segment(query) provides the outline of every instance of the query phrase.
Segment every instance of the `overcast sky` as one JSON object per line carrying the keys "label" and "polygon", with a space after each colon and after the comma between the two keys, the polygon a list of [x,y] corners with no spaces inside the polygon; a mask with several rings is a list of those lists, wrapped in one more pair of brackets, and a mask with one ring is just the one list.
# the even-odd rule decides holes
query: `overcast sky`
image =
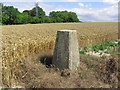
{"label": "overcast sky", "polygon": [[28,0],[30,1],[26,0],[19,0],[21,1],[15,0],[0,0],[4,5],[9,6],[13,6],[19,10],[21,13],[24,10],[28,10],[32,9],[35,5],[35,2],[39,2],[39,6],[46,12],[46,15],[49,15],[49,12],[54,11],[66,11],[64,10],[75,12],[78,16],[78,18],[82,21],[100,22],[117,22],[118,20],[118,1],[120,0]]}

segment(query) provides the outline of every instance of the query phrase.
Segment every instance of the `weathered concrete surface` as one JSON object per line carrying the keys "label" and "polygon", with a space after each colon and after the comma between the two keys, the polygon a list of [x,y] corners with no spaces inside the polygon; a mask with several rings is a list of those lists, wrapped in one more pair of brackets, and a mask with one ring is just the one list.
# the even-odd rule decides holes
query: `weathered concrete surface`
{"label": "weathered concrete surface", "polygon": [[80,59],[79,54],[79,50],[77,36],[76,30],[59,30],[61,31],[57,31],[56,43],[55,46],[53,59],[52,63],[57,67],[60,69],[71,69],[69,70],[77,69],[77,67],[79,63]]}

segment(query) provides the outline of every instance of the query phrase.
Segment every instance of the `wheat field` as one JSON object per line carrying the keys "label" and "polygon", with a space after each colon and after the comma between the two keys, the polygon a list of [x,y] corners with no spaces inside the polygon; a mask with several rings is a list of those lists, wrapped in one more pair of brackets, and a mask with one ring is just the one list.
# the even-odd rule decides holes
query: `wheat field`
{"label": "wheat field", "polygon": [[[49,53],[52,54],[54,49],[56,34],[57,30],[77,30],[79,46],[80,47],[89,45],[103,42],[107,41],[114,40],[118,39],[118,23],[116,22],[86,22],[82,23],[60,23],[42,24],[35,24],[17,25],[10,25],[0,26],[2,29],[2,49],[3,75],[3,82],[8,85],[10,85],[14,84],[18,78],[18,77],[21,72],[21,67],[20,63],[24,62],[24,61],[27,56],[36,55],[38,54],[41,55]],[[13,82],[14,80],[14,83]]]}

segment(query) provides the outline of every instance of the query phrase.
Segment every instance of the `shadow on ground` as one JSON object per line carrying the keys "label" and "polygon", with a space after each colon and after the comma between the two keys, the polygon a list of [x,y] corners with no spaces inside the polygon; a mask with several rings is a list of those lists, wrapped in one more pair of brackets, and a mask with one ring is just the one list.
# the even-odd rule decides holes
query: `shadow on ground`
{"label": "shadow on ground", "polygon": [[41,56],[39,60],[40,60],[41,63],[47,67],[51,67],[52,65],[53,56],[51,55],[44,55],[46,56]]}

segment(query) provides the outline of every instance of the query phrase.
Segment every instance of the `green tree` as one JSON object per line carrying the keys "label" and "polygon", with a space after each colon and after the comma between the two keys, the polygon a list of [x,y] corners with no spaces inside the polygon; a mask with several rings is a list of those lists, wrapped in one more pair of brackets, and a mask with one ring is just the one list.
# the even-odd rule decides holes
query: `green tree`
{"label": "green tree", "polygon": [[68,17],[68,22],[79,22],[79,18],[78,20],[76,13],[72,12],[69,12]]}
{"label": "green tree", "polygon": [[77,13],[65,11],[55,11],[57,12],[53,11],[51,12],[50,12],[49,16],[54,19],[55,19],[55,22],[79,22],[79,20],[76,14]]}
{"label": "green tree", "polygon": [[[38,7],[38,17],[40,18],[45,16],[45,11],[44,13],[43,9],[38,6],[37,9]],[[31,15],[29,16],[35,17],[36,15],[36,7],[35,7],[31,10],[30,10],[29,14]]]}
{"label": "green tree", "polygon": [[18,13],[17,24],[25,24],[30,23],[31,19],[31,17],[26,13],[20,13],[19,15]]}
{"label": "green tree", "polygon": [[31,19],[30,23],[35,24],[36,23],[40,23],[40,19],[37,17],[31,17]]}
{"label": "green tree", "polygon": [[[49,16],[45,16],[45,11],[44,13],[43,9],[38,6],[37,7],[38,11],[38,15],[36,18],[36,7],[35,7],[31,10],[25,10],[21,13],[19,12],[17,8],[15,8],[12,6],[2,6],[2,15],[1,14],[0,16],[2,16],[2,19],[3,24],[20,24],[35,23],[55,23],[60,22],[58,23],[65,22],[79,22],[79,20],[76,14],[77,13],[65,11],[56,11],[56,12],[54,11],[50,12]],[[0,9],[1,11],[1,7]]]}
{"label": "green tree", "polygon": [[53,19],[48,16],[46,16],[39,19],[43,22],[40,23],[53,23]]}
{"label": "green tree", "polygon": [[3,24],[16,24],[17,22],[18,15],[19,13],[18,9],[13,7],[14,6],[3,6],[2,9],[2,20]]}
{"label": "green tree", "polygon": [[29,15],[30,14],[30,10],[24,10],[23,13],[27,13]]}

